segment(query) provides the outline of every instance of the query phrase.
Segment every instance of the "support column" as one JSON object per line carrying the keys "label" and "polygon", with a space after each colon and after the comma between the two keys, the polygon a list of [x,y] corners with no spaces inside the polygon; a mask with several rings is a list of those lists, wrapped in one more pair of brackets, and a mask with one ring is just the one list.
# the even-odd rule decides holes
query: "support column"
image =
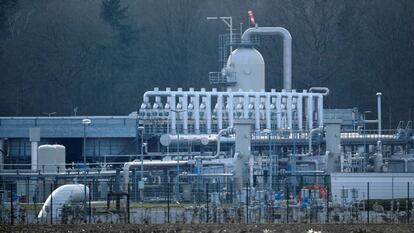
{"label": "support column", "polygon": [[35,171],[38,170],[38,143],[40,140],[40,128],[30,128],[29,131],[29,136],[31,143],[31,169]]}
{"label": "support column", "polygon": [[235,150],[236,154],[235,159],[235,186],[237,191],[242,189],[243,185],[249,181],[249,172],[248,165],[249,159],[251,155],[251,146],[252,126],[254,125],[254,121],[249,119],[241,119],[235,121]]}
{"label": "support column", "polygon": [[341,152],[340,132],[341,128],[342,120],[338,119],[330,119],[325,121],[326,133],[326,151],[330,153],[328,154],[327,152],[327,171],[328,173],[340,171],[338,166],[340,158]]}

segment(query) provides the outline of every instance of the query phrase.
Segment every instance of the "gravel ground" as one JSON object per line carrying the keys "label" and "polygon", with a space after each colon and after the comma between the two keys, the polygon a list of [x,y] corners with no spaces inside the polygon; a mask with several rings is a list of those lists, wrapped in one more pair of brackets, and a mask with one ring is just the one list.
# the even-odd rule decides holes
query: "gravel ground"
{"label": "gravel ground", "polygon": [[18,225],[14,226],[4,225],[0,225],[0,232],[20,232],[24,233],[35,232],[55,233],[53,232],[66,233],[103,232],[107,233],[118,232],[151,232],[156,233],[167,232],[171,233],[180,232],[207,232],[211,233],[234,232],[247,232],[278,233],[282,232],[287,233],[301,232],[305,233],[310,232],[311,228],[314,232],[329,233],[327,232],[344,233],[372,233],[389,232],[408,233],[414,232],[414,224],[373,224],[365,225],[361,224],[349,225],[334,224],[320,225],[292,224],[269,225],[269,224],[248,225],[240,224],[228,224],[224,225],[210,224],[196,224],[192,225],[188,224],[184,225],[175,224],[167,225],[144,225],[122,224],[117,225],[103,224],[97,224],[95,225]]}

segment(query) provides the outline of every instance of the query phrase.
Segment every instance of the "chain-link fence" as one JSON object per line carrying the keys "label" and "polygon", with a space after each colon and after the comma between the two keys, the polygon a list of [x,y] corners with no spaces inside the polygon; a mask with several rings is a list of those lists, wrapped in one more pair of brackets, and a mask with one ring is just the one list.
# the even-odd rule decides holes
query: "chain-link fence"
{"label": "chain-link fence", "polygon": [[[266,186],[261,182],[235,183],[230,180],[212,180],[194,179],[190,181],[168,182],[147,182],[143,184],[136,179],[132,179],[127,192],[123,190],[117,177],[87,177],[86,204],[83,198],[70,202],[59,196],[48,197],[52,191],[63,185],[73,183],[73,179],[68,179],[47,177],[32,179],[28,177],[12,182],[2,181],[0,192],[0,224],[32,224],[36,223],[73,224],[84,222],[93,223],[118,223],[153,224],[176,223],[186,224],[201,223],[389,223],[411,223],[414,205],[412,197],[414,182],[406,181],[375,183],[366,182],[348,183],[338,188],[338,185],[331,185],[331,178],[325,175],[293,176],[286,176]],[[83,176],[74,179],[83,184]],[[66,193],[67,197],[76,193]]]}

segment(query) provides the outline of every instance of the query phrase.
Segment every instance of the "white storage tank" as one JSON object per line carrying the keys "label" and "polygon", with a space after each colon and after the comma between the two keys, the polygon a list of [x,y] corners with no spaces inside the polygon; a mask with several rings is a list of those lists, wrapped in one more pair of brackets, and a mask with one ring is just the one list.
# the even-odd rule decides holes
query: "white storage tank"
{"label": "white storage tank", "polygon": [[226,70],[227,75],[235,75],[236,79],[236,84],[234,90],[242,89],[243,91],[247,91],[251,90],[256,91],[260,91],[261,89],[265,89],[265,65],[264,60],[260,52],[253,48],[241,47],[232,52],[228,59],[227,63]]}
{"label": "white storage tank", "polygon": [[66,155],[65,148],[63,145],[59,145],[55,144],[56,145],[42,145],[38,147],[38,169],[43,172],[64,172],[65,170],[65,165],[66,161],[65,159]]}

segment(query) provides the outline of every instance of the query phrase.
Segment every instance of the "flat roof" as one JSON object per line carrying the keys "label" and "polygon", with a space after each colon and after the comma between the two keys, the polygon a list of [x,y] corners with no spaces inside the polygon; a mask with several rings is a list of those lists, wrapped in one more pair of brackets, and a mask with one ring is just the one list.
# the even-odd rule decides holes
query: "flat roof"
{"label": "flat roof", "polygon": [[83,127],[82,120],[87,118],[91,120],[91,124],[87,126],[86,131],[87,137],[102,138],[128,138],[136,136],[136,128],[137,120],[136,115],[131,114],[127,116],[64,116],[50,117],[38,116],[28,117],[0,117],[0,138],[29,138],[29,128],[40,128],[40,138],[78,138],[83,137]]}

